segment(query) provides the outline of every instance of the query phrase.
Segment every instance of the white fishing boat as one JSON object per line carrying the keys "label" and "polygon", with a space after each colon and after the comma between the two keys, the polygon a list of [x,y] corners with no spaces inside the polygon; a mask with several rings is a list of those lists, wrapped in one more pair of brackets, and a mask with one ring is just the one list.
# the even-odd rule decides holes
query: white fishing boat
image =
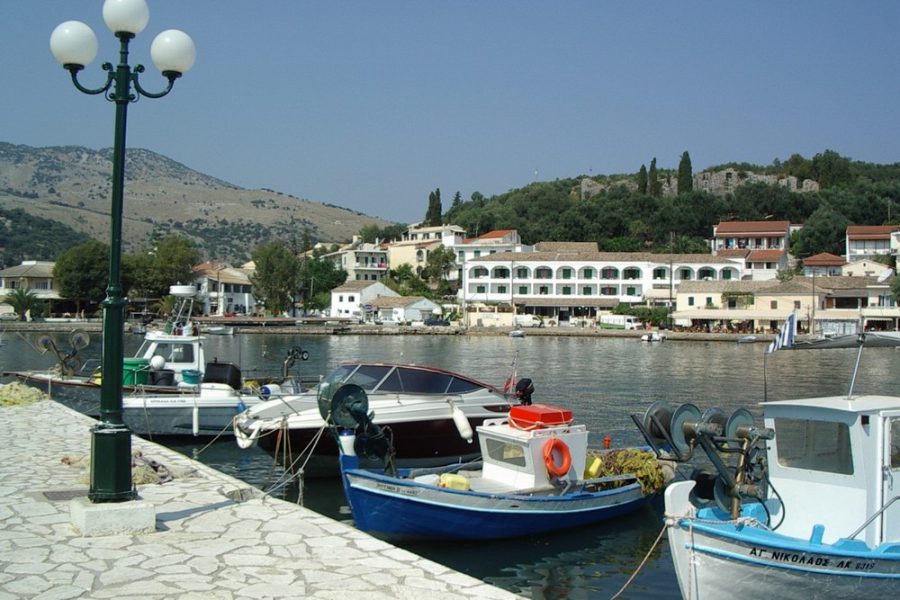
{"label": "white fishing boat", "polygon": [[[698,600],[732,597],[793,599],[820,598],[838,599],[895,597],[900,589],[900,397],[852,395],[852,383],[849,395],[762,403],[764,427],[755,427],[750,413],[742,408],[726,419],[719,409],[700,410],[689,403],[673,410],[658,402],[649,409],[643,423],[635,419],[649,441],[669,457],[686,461],[696,448],[702,448],[717,472],[670,485],[664,494],[670,551],[683,597]],[[729,466],[727,457],[736,457],[736,463]]]}
{"label": "white fishing boat", "polygon": [[650,331],[641,335],[641,342],[665,342],[667,335],[663,332],[653,330],[655,331]]}
{"label": "white fishing boat", "polygon": [[[206,363],[203,347],[203,339],[196,324],[192,319],[193,300],[196,292],[193,286],[170,286],[170,294],[176,297],[178,301],[174,312],[161,329],[148,329],[144,334],[143,342],[134,355],[123,359],[123,390],[127,392],[181,393],[180,384],[194,385],[200,383]],[[100,389],[102,373],[99,368],[99,359],[83,361],[79,353],[89,345],[89,336],[85,331],[77,330],[69,335],[70,349],[59,348],[51,336],[44,335],[37,339],[36,349],[43,354],[50,352],[56,354],[57,364],[49,369],[5,372],[4,375],[14,376],[26,383],[50,390],[56,386]]]}

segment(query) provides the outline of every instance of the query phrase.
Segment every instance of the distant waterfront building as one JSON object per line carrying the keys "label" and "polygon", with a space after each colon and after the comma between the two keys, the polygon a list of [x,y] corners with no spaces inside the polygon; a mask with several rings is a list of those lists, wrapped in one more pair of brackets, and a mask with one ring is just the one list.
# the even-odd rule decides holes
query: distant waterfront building
{"label": "distant waterfront building", "polygon": [[219,261],[209,261],[196,265],[193,269],[195,276],[194,284],[203,303],[203,314],[207,315],[222,316],[229,314],[238,314],[245,315],[254,313],[256,309],[256,302],[249,276],[251,272],[243,268],[236,268],[227,263]]}
{"label": "distant waterfront building", "polygon": [[742,278],[743,265],[738,261],[707,254],[663,254],[598,252],[594,243],[543,243],[536,244],[534,252],[508,252],[479,257],[466,262],[459,297],[461,303],[468,305],[504,304],[517,307],[518,312],[540,315],[562,323],[578,319],[595,319],[599,312],[608,311],[620,303],[665,306],[674,302],[675,290],[682,281],[715,280],[736,281]]}
{"label": "distant waterfront building", "polygon": [[347,281],[379,281],[385,278],[389,270],[387,250],[380,244],[364,243],[355,235],[353,241],[334,252],[321,255],[322,260],[330,261],[338,269],[347,272]]}
{"label": "distant waterfront building", "polygon": [[792,228],[790,221],[762,221],[724,221],[714,227],[711,247],[714,254],[743,262],[746,277],[753,280],[767,280],[774,279],[778,271],[785,269],[790,265],[790,257],[787,251],[789,245]]}
{"label": "distant waterfront building", "polygon": [[330,316],[334,318],[361,320],[365,319],[367,315],[374,312],[374,306],[370,303],[379,297],[399,297],[400,295],[389,288],[382,283],[362,280],[349,280],[331,291],[331,301]]}
{"label": "distant waterfront building", "polygon": [[809,257],[802,261],[803,274],[808,277],[817,276],[838,276],[843,274],[841,269],[848,263],[842,257],[832,254],[823,252]]}
{"label": "distant waterfront building", "polygon": [[[419,276],[427,265],[429,253],[442,246],[455,251],[457,246],[464,241],[465,229],[455,225],[446,225],[425,227],[418,225],[412,225],[403,235],[401,240],[389,244],[387,250],[389,267],[395,270],[403,264],[408,264],[418,276]],[[457,276],[452,270],[450,280],[455,280]]]}
{"label": "distant waterfront building", "polygon": [[851,225],[847,227],[845,239],[845,258],[849,262],[889,255],[892,251],[892,236],[900,231],[900,225]]}
{"label": "distant waterfront building", "polygon": [[[26,260],[20,264],[0,270],[0,302],[4,301],[17,289],[29,291],[39,300],[47,301],[50,306],[48,312],[52,312],[52,302],[62,299],[54,282],[53,273],[55,262],[49,261]],[[13,312],[12,306],[8,304],[0,304],[0,314]]]}

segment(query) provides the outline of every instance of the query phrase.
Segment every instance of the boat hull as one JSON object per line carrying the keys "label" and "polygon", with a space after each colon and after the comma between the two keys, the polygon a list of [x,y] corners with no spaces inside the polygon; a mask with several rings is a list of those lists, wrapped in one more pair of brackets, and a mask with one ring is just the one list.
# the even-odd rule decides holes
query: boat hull
{"label": "boat hull", "polygon": [[[443,419],[413,420],[402,422],[378,422],[379,427],[389,429],[393,438],[395,454],[395,464],[402,468],[422,468],[442,466],[454,462],[467,462],[481,456],[476,435],[471,443],[462,438],[452,417]],[[281,463],[288,457],[291,462],[298,457],[293,454],[308,448],[315,438],[319,437],[308,460],[304,457],[304,475],[311,477],[336,477],[340,475],[337,444],[332,434],[318,435],[321,428],[321,423],[316,426],[287,428],[286,442],[280,432],[259,436],[258,446],[275,457]],[[503,416],[505,412],[493,412],[480,416],[466,415],[473,430],[486,419]],[[381,467],[381,463],[375,459],[370,460],[360,457],[360,464],[365,468]]]}
{"label": "boat hull", "polygon": [[687,517],[690,491],[694,482],[681,482],[670,486],[666,492],[666,513],[669,520],[668,539],[682,596],[693,600],[716,599],[730,597],[749,597],[789,599],[830,598],[836,599],[894,597],[900,584],[900,549],[895,544],[892,551],[869,550],[864,544],[850,541],[843,544],[818,544],[805,540],[783,536],[749,524],[741,526],[714,520]]}
{"label": "boat hull", "polygon": [[242,411],[240,399],[224,403],[194,405],[193,398],[172,396],[155,400],[165,400],[170,403],[164,407],[157,401],[150,408],[139,405],[140,399],[123,408],[123,421],[133,433],[143,436],[195,436],[199,437],[220,436],[233,436],[232,424],[234,416]]}
{"label": "boat hull", "polygon": [[387,539],[419,539],[470,540],[511,538],[563,530],[592,524],[636,511],[648,503],[638,483],[601,492],[558,495],[493,494],[440,488],[353,469],[344,472],[345,490],[357,528]]}

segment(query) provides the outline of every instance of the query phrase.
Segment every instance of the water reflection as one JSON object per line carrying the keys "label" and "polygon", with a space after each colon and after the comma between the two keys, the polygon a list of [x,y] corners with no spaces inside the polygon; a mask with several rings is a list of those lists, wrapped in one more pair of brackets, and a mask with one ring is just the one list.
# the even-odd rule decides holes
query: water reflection
{"label": "water reflection", "polygon": [[[603,435],[610,434],[617,446],[643,442],[628,415],[642,414],[653,401],[694,402],[701,410],[718,405],[727,414],[742,406],[759,416],[759,401],[847,393],[856,353],[855,349],[783,351],[764,357],[764,344],[671,341],[661,344],[644,344],[632,339],[609,338],[418,336],[320,336],[243,334],[232,337],[212,336],[205,341],[207,358],[239,363],[245,371],[278,372],[288,350],[297,345],[310,352],[310,361],[296,363],[303,378],[325,374],[342,361],[367,360],[428,364],[457,371],[500,386],[514,369],[521,376],[532,378],[536,388],[535,401],[564,404],[573,410],[576,420],[589,426],[592,445],[599,445]],[[651,548],[663,522],[659,503],[639,513],[617,521],[555,535],[499,542],[404,544],[408,549],[499,586],[533,598],[608,598],[618,591]],[[270,456],[256,449],[241,452],[232,441],[206,442],[167,441],[173,448],[253,485],[262,486],[281,477]],[[650,555],[646,565],[622,597],[664,599],[679,596],[665,540]],[[897,394],[900,352],[893,349],[865,349],[855,392]],[[304,485],[304,505],[336,519],[349,519],[340,508],[346,504],[338,481],[310,480]],[[4,370],[50,368],[52,358],[39,355],[16,336],[6,335],[6,344],[0,348],[0,364]],[[85,351],[87,358],[100,356],[99,335]],[[140,336],[127,336],[126,351],[133,352],[140,343]],[[80,400],[82,408],[96,402],[93,396]],[[295,502],[297,491],[287,489],[285,498]],[[58,336],[64,346],[69,335]]]}

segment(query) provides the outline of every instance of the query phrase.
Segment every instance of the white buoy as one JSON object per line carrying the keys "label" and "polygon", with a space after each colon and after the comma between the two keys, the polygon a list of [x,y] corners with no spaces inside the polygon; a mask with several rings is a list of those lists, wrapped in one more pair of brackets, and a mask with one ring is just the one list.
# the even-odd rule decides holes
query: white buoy
{"label": "white buoy", "polygon": [[455,424],[461,437],[471,444],[473,440],[473,431],[469,422],[463,411],[459,407],[454,405],[452,408],[452,417]]}

